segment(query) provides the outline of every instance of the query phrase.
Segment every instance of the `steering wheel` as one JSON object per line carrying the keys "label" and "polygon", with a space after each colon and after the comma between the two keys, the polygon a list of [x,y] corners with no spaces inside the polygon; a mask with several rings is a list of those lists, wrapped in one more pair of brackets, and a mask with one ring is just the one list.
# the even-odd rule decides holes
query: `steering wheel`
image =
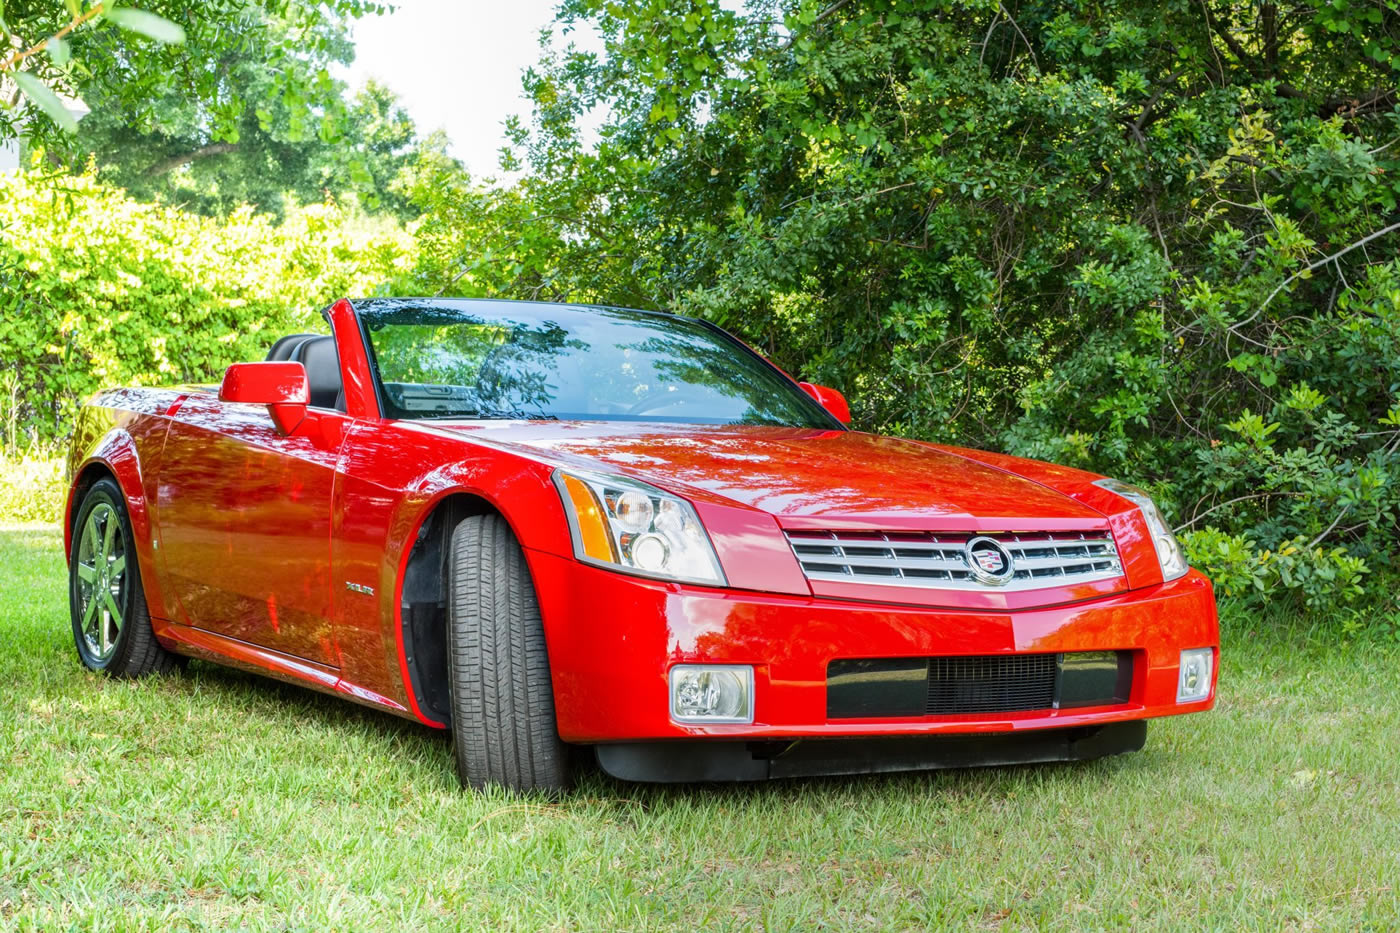
{"label": "steering wheel", "polygon": [[683,394],[669,389],[665,389],[647,395],[627,409],[626,413],[630,415],[640,415],[664,406],[664,403],[684,402],[688,401]]}

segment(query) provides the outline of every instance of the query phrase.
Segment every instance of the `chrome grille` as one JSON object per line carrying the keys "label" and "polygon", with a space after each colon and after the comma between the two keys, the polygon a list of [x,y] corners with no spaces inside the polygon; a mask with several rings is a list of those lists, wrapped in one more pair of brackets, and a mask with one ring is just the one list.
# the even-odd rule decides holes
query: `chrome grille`
{"label": "chrome grille", "polygon": [[[989,592],[1027,590],[1115,579],[1122,575],[1121,563],[1111,534],[1105,531],[1073,532],[991,532],[959,533],[789,530],[785,534],[804,572],[810,580]],[[973,577],[965,545],[973,537],[988,537],[998,542],[1009,554],[1015,574],[1001,585],[984,583]]]}

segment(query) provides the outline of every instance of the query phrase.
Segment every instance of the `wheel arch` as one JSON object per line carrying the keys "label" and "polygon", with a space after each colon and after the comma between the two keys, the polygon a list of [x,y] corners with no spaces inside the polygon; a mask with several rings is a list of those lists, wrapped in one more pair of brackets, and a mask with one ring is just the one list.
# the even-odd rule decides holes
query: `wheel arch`
{"label": "wheel arch", "polygon": [[151,531],[139,461],[134,442],[125,432],[114,432],[105,437],[99,447],[74,470],[65,508],[64,531],[65,560],[71,556],[73,535],[78,512],[87,493],[102,478],[112,478],[122,492],[129,520],[140,552],[148,548],[151,540]]}
{"label": "wheel arch", "polygon": [[505,512],[480,492],[462,487],[441,490],[422,510],[403,548],[402,564],[395,583],[393,612],[401,675],[413,711],[420,720],[446,728],[451,722],[446,649],[446,563],[452,532],[465,517],[492,514],[499,515],[515,531],[515,526]]}
{"label": "wheel arch", "polygon": [[70,486],[66,504],[64,527],[65,557],[71,554],[74,533],[79,509],[89,490],[101,479],[109,478],[121,485],[110,465],[100,460],[89,460],[75,476]]}
{"label": "wheel arch", "polygon": [[[79,656],[86,667],[123,678],[140,677],[155,673],[167,673],[184,662],[156,629],[160,627],[149,609],[152,599],[159,599],[150,570],[153,544],[139,465],[133,440],[122,433],[104,437],[101,447],[105,454],[89,456],[72,473],[64,519],[65,558],[70,568],[69,596],[73,628]],[[86,618],[81,616],[74,587],[77,577],[75,540],[79,515],[91,490],[105,480],[114,483],[132,539],[120,599],[125,611],[116,620],[121,629],[111,654],[95,661],[90,659],[81,628]]]}

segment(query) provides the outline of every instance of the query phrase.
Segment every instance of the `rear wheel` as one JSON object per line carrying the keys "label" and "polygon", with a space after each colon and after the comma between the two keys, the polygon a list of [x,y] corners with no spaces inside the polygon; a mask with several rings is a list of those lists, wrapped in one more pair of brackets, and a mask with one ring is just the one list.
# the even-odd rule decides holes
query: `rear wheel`
{"label": "rear wheel", "polygon": [[464,518],[453,532],[448,563],[449,581],[448,656],[454,750],[459,777],[465,786],[480,788],[494,783],[516,791],[554,793],[568,786],[568,749],[558,737],[551,679],[539,605],[522,550],[506,522],[499,515],[480,515]]}
{"label": "rear wheel", "polygon": [[106,477],[90,487],[79,508],[70,558],[70,612],[75,643],[80,660],[87,668],[118,677],[138,677],[174,669],[180,658],[160,647],[152,631],[134,547],[134,538],[121,491],[115,481]]}

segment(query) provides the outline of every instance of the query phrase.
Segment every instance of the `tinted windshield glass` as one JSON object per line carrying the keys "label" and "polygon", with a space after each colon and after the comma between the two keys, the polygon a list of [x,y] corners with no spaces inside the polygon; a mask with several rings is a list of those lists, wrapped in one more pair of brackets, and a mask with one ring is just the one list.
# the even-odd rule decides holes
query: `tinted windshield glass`
{"label": "tinted windshield glass", "polygon": [[658,421],[722,424],[776,425],[832,429],[841,427],[816,402],[737,341],[699,322],[671,316],[561,305],[461,301],[429,304],[385,300],[365,303],[360,309],[388,417],[400,418],[495,418]]}

